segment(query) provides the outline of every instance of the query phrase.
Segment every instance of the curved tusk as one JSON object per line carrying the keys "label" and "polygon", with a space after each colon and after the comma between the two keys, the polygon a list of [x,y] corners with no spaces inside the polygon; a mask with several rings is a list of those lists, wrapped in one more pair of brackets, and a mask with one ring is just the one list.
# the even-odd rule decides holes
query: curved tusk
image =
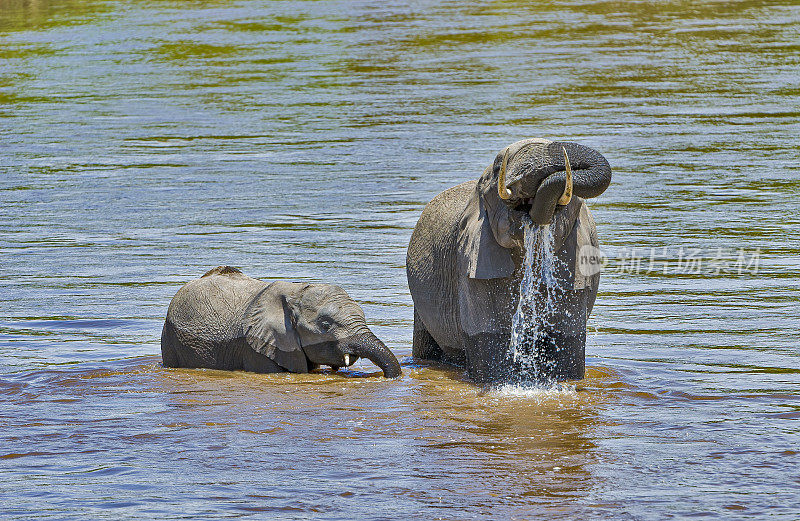
{"label": "curved tusk", "polygon": [[513,193],[506,187],[505,182],[505,177],[507,165],[508,157],[508,148],[506,148],[499,175],[498,184],[498,193],[500,198],[504,200],[510,199]]}
{"label": "curved tusk", "polygon": [[573,189],[573,183],[571,166],[569,160],[565,147],[562,146],[565,161],[566,179],[566,183],[564,191],[558,202],[559,205],[567,205],[571,201]]}

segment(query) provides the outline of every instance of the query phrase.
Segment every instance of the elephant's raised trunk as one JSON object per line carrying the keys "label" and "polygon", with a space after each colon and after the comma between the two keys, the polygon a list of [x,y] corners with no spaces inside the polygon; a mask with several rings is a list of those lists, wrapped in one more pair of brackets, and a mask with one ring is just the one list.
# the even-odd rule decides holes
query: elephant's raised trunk
{"label": "elephant's raised trunk", "polygon": [[345,353],[349,353],[356,356],[366,358],[371,361],[382,370],[385,378],[395,378],[401,375],[402,372],[398,360],[382,341],[375,336],[370,330],[350,337],[346,341]]}
{"label": "elephant's raised trunk", "polygon": [[[565,185],[558,202],[559,205],[568,205],[571,199],[573,192],[573,182],[571,165],[569,159],[566,148],[562,146],[565,168]],[[514,195],[506,186],[506,174],[509,155],[509,149],[506,147],[499,173],[498,184],[498,194],[501,199],[508,200]]]}
{"label": "elephant's raised trunk", "polygon": [[572,142],[553,143],[558,146],[564,154],[566,166],[570,166],[569,171],[573,178],[574,194],[584,199],[597,197],[603,193],[610,184],[612,174],[610,165],[603,155],[591,148]]}
{"label": "elephant's raised trunk", "polygon": [[[549,144],[546,154],[552,161],[549,167],[554,171],[538,185],[529,215],[535,224],[548,224],[552,219],[557,204],[561,205],[568,204],[573,194],[583,198],[598,197],[608,186],[611,179],[611,169],[607,160],[598,152],[588,147],[574,143],[564,142],[554,142]],[[558,160],[559,156],[563,157],[563,164]]]}

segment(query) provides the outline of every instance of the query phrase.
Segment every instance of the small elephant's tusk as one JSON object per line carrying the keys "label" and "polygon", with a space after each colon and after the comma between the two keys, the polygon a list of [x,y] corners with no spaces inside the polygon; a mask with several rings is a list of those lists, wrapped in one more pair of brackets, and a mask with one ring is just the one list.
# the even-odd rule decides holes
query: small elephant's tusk
{"label": "small elephant's tusk", "polygon": [[558,202],[559,205],[567,205],[571,201],[573,189],[573,183],[571,166],[569,160],[566,149],[562,146],[565,161],[566,179],[566,183],[564,191]]}
{"label": "small elephant's tusk", "polygon": [[350,364],[350,355],[348,354],[344,354],[344,359],[345,365],[347,368]]}
{"label": "small elephant's tusk", "polygon": [[511,198],[512,192],[506,187],[505,182],[505,177],[507,165],[508,157],[508,147],[505,152],[500,171],[499,175],[498,186],[498,192],[500,199],[507,200]]}

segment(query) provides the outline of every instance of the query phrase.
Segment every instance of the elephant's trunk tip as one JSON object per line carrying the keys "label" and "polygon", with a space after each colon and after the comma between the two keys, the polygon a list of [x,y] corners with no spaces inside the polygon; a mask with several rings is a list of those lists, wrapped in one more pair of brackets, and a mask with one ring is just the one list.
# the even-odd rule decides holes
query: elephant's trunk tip
{"label": "elephant's trunk tip", "polygon": [[398,362],[395,367],[390,368],[386,367],[382,368],[385,378],[392,379],[400,377],[402,375],[402,371]]}
{"label": "elephant's trunk tip", "polygon": [[352,346],[353,354],[370,360],[383,371],[385,378],[396,378],[402,375],[402,371],[400,365],[396,357],[386,345],[371,332],[368,332],[351,339],[350,345]]}
{"label": "elephant's trunk tip", "polygon": [[378,341],[382,347],[383,354],[379,359],[371,359],[383,372],[385,378],[393,379],[402,376],[402,371],[399,362],[393,353],[379,339]]}

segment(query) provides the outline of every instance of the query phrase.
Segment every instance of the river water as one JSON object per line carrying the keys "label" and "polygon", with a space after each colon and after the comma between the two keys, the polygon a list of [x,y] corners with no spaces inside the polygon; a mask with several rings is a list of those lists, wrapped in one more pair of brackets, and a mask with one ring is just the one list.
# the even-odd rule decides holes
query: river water
{"label": "river water", "polygon": [[[670,518],[797,519],[800,502],[800,284],[799,152],[800,122],[800,6],[794,1],[709,1],[396,2],[0,0],[0,508],[5,519],[273,518],[278,519],[665,519]],[[556,390],[478,389],[458,371],[416,364],[410,357],[412,309],[404,272],[405,248],[421,208],[439,191],[479,175],[503,146],[526,137],[574,140],[601,150],[615,169],[612,186],[591,204],[607,261],[587,338],[587,378]],[[161,368],[159,334],[168,303],[181,284],[223,263],[256,277],[341,283],[364,307],[370,325],[405,364],[401,380],[383,380],[367,361],[339,374],[266,375]]]}

